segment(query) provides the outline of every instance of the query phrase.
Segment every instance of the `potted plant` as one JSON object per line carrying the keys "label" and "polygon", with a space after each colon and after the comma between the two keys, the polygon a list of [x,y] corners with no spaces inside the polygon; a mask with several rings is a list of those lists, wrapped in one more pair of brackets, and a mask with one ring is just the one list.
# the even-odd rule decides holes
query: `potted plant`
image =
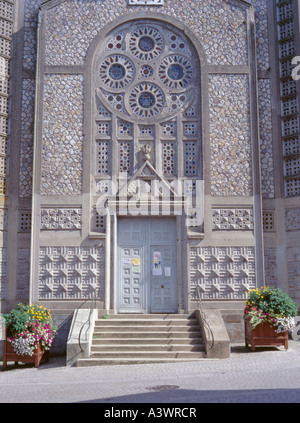
{"label": "potted plant", "polygon": [[21,303],[8,314],[3,315],[5,321],[6,331],[6,339],[4,343],[3,360],[3,369],[6,370],[7,361],[33,362],[37,368],[45,351],[50,349],[56,334],[56,329],[53,324],[50,311],[40,305],[26,305]]}
{"label": "potted plant", "polygon": [[284,345],[285,349],[288,349],[288,331],[295,327],[294,317],[298,314],[298,306],[288,295],[278,288],[269,286],[249,291],[244,312],[245,326],[245,343],[247,348],[250,343],[253,351],[257,345],[262,346],[277,346]]}

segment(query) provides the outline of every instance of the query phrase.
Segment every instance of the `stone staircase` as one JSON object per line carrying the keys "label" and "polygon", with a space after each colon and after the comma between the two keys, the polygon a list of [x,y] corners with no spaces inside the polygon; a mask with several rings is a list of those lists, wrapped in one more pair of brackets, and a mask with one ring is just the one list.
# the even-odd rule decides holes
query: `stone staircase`
{"label": "stone staircase", "polygon": [[113,315],[106,319],[100,318],[96,320],[91,348],[90,357],[78,359],[76,367],[105,365],[155,363],[189,361],[201,359],[205,357],[203,340],[198,320],[192,316],[188,315],[172,314],[154,314],[148,315],[142,314],[124,315]]}

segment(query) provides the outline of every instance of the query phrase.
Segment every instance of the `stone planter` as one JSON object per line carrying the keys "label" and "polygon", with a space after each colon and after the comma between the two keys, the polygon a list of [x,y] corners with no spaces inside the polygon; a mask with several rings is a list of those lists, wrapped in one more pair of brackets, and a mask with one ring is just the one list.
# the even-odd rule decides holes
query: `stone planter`
{"label": "stone planter", "polygon": [[10,342],[9,342],[5,340],[4,342],[3,355],[3,371],[5,371],[7,367],[7,362],[10,361],[14,361],[16,365],[18,362],[27,363],[34,363],[35,367],[38,367],[43,356],[44,352],[44,351],[41,347],[41,345],[38,345],[38,348],[33,352],[35,353],[31,356],[27,355],[19,355],[15,353],[13,347]]}
{"label": "stone planter", "polygon": [[251,330],[251,325],[249,321],[245,321],[245,344],[248,349],[250,344],[253,352],[256,346],[284,346],[287,351],[288,347],[288,332],[280,333],[275,333],[275,328],[268,323],[263,323],[258,325],[255,329]]}

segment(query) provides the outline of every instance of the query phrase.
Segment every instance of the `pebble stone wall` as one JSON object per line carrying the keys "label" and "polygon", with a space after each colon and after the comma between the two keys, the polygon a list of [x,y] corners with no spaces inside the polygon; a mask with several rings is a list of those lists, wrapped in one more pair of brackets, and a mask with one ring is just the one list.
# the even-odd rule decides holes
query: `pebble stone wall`
{"label": "pebble stone wall", "polygon": [[252,189],[251,160],[250,143],[249,96],[248,77],[239,75],[212,75],[209,79],[209,102],[210,124],[211,162],[211,190],[213,195],[225,196],[228,195],[252,195]]}
{"label": "pebble stone wall", "polygon": [[[195,34],[203,45],[209,63],[216,64],[247,64],[246,16],[244,11],[223,0],[207,0],[203,2],[192,0],[184,1],[166,1],[163,8],[142,6],[143,11],[150,11],[159,12],[166,16],[176,18],[185,23]],[[117,18],[130,12],[142,11],[140,6],[127,8],[127,0],[107,0],[103,2],[87,2],[83,0],[70,0],[47,12],[46,39],[46,64],[51,65],[82,65],[86,56],[88,48],[92,40],[103,27]]]}
{"label": "pebble stone wall", "polygon": [[48,75],[45,82],[44,97],[44,115],[43,136],[42,159],[42,187],[41,191],[42,195],[72,195],[81,194],[82,172],[82,153],[83,131],[83,75]]}

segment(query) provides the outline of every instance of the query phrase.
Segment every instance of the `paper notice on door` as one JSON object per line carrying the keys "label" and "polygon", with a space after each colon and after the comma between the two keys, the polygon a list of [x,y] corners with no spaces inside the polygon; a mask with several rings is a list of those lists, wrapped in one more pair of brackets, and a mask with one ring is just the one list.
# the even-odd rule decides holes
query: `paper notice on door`
{"label": "paper notice on door", "polygon": [[123,258],[122,261],[123,266],[128,267],[132,266],[131,265],[131,258]]}
{"label": "paper notice on door", "polygon": [[141,269],[140,265],[132,265],[132,273],[134,274],[138,274],[140,273],[140,269]]}
{"label": "paper notice on door", "polygon": [[159,252],[154,252],[153,257],[153,275],[157,276],[161,276],[162,274],[162,268],[161,257],[161,253]]}
{"label": "paper notice on door", "polygon": [[139,258],[132,258],[131,261],[132,266],[139,266],[141,263],[141,259]]}
{"label": "paper notice on door", "polygon": [[165,277],[170,277],[171,275],[171,267],[165,267],[164,270]]}

